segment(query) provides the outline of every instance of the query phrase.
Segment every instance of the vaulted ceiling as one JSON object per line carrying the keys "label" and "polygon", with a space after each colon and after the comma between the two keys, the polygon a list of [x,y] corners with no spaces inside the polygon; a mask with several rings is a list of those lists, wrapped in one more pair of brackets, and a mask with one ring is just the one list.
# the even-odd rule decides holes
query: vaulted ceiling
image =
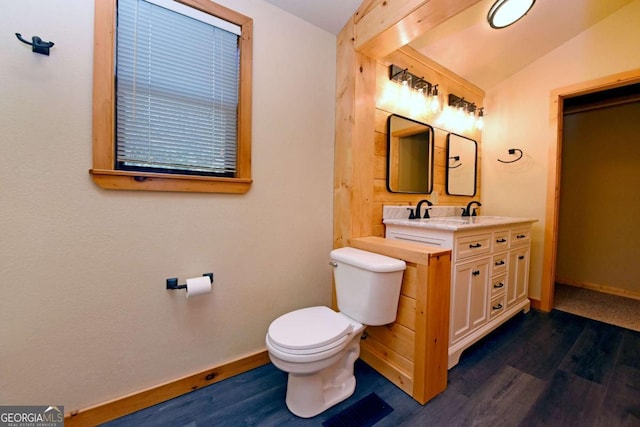
{"label": "vaulted ceiling", "polygon": [[[512,26],[499,30],[492,29],[487,23],[486,18],[488,11],[495,0],[483,0],[414,40],[409,45],[431,59],[437,62],[485,90],[493,86],[587,29],[634,0],[537,0],[529,14]],[[268,2],[333,34],[337,34],[360,4],[361,0],[265,0]]]}

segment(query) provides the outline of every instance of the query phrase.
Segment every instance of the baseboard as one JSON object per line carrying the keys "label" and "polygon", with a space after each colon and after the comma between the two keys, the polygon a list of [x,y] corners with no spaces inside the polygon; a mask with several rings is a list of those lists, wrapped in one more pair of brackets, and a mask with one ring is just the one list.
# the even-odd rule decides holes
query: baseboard
{"label": "baseboard", "polygon": [[193,391],[269,363],[269,358],[266,350],[244,358],[172,381],[88,408],[71,412],[65,416],[65,427],[88,426],[94,426],[154,405]]}
{"label": "baseboard", "polygon": [[532,299],[534,298],[529,297],[531,308],[537,310],[541,311],[541,301],[537,299]]}
{"label": "baseboard", "polygon": [[555,282],[559,284],[576,287],[617,296],[640,300],[640,293],[634,291],[597,284],[587,282],[583,282],[560,277],[556,277]]}

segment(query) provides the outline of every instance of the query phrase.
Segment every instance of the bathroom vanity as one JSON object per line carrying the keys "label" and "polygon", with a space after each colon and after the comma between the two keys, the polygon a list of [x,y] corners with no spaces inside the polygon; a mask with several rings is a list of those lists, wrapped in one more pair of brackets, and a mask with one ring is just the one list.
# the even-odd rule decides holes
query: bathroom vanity
{"label": "bathroom vanity", "polygon": [[519,312],[529,310],[531,302],[527,299],[531,237],[531,226],[535,219],[485,216],[446,216],[427,219],[384,218],[387,239],[409,241],[452,250],[449,324],[448,368],[455,366],[464,350]]}

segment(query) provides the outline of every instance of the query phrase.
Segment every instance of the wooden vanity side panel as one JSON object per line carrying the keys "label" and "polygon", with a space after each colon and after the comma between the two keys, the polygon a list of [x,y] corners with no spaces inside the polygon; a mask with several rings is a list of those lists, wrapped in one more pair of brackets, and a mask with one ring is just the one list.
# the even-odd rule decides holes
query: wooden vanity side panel
{"label": "wooden vanity side panel", "polygon": [[350,239],[350,246],[404,260],[408,265],[404,275],[397,319],[393,324],[366,328],[366,338],[361,341],[361,352],[359,357],[423,405],[445,389],[447,384],[449,311],[451,255],[451,251],[398,240],[390,240],[374,236]]}
{"label": "wooden vanity side panel", "polygon": [[415,299],[417,292],[417,282],[418,268],[415,263],[407,263],[406,269],[403,275],[403,279],[402,283],[401,294],[407,297]]}
{"label": "wooden vanity side panel", "polygon": [[414,263],[407,263],[407,268],[404,273],[398,307],[398,311],[395,322],[387,325],[379,326],[368,326],[366,330],[366,339],[361,341],[361,358],[379,372],[410,395],[414,387],[413,382],[415,343],[415,310],[416,304],[415,300],[418,276],[418,266]]}
{"label": "wooden vanity side panel", "polygon": [[407,297],[403,295],[400,295],[398,306],[398,312],[396,318],[395,323],[406,327],[412,330],[415,330],[416,308],[416,299]]}
{"label": "wooden vanity side panel", "polygon": [[414,263],[407,263],[407,267],[404,273],[396,321],[388,325],[380,326],[369,326],[366,330],[366,339],[361,341],[361,358],[375,368],[407,393],[411,395],[413,387],[414,358],[415,350],[415,320],[416,294],[418,275],[418,266]]}
{"label": "wooden vanity side panel", "polygon": [[392,363],[383,352],[377,350],[374,344],[365,345],[365,341],[361,342],[360,354],[360,358],[382,375],[406,393],[411,396],[414,388],[414,384],[413,377],[408,373],[400,369]]}
{"label": "wooden vanity side panel", "polygon": [[415,335],[416,339],[415,349],[416,353],[414,360],[415,368],[414,381],[415,387],[412,395],[414,399],[423,404],[445,390],[447,385],[449,334],[450,277],[451,261],[451,253],[431,256],[428,265],[421,265],[419,269],[419,281],[427,285],[420,286],[417,298]]}
{"label": "wooden vanity side panel", "polygon": [[[415,331],[396,323],[393,323],[388,325],[367,327],[365,337],[361,344],[367,345],[371,342],[379,349],[383,350],[385,357],[392,359],[402,358],[408,362],[413,363],[415,352]],[[410,375],[412,370],[406,371]],[[399,365],[404,365],[404,362],[400,362]]]}

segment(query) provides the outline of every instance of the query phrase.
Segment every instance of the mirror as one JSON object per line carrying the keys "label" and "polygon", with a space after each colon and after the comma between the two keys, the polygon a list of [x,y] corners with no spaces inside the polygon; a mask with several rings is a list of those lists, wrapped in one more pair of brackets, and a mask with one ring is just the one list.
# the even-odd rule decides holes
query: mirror
{"label": "mirror", "polygon": [[475,196],[476,192],[477,149],[477,141],[451,133],[447,134],[447,158],[448,160],[446,170],[446,193],[450,195],[469,196]]}
{"label": "mirror", "polygon": [[433,186],[433,174],[434,132],[431,126],[400,116],[393,114],[388,117],[387,128],[387,146],[388,150],[387,185],[388,191],[399,193],[422,193],[427,194],[431,193]]}

